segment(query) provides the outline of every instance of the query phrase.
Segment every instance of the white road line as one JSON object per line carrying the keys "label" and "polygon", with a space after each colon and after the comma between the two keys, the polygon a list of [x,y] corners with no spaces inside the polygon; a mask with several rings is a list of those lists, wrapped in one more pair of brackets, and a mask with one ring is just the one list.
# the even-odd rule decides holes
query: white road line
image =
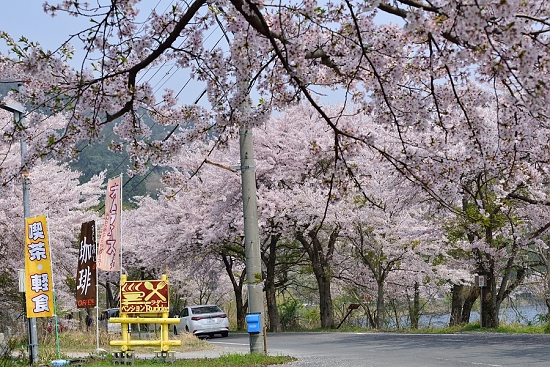
{"label": "white road line", "polygon": [[211,344],[224,344],[233,345],[248,346],[249,344],[238,343],[222,342],[216,342],[210,341]]}

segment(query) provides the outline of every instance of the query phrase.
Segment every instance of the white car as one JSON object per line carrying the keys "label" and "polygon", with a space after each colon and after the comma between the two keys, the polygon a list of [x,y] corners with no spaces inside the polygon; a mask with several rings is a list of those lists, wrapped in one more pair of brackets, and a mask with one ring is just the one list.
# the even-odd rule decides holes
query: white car
{"label": "white car", "polygon": [[229,323],[227,314],[215,305],[198,305],[185,307],[179,317],[180,319],[180,323],[174,326],[175,335],[181,332],[189,332],[199,336],[207,336],[212,337],[216,334],[219,334],[223,337],[227,337],[229,332]]}
{"label": "white car", "polygon": [[99,318],[100,324],[106,327],[107,331],[109,334],[114,333],[121,333],[121,324],[119,323],[112,323],[109,321],[111,317],[119,317],[119,308],[110,308],[112,309],[107,309],[102,311]]}

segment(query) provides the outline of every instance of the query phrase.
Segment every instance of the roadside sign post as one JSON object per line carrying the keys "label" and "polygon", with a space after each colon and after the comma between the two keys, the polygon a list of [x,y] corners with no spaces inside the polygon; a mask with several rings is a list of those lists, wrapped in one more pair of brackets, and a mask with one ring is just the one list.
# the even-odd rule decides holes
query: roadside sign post
{"label": "roadside sign post", "polygon": [[475,285],[479,287],[480,289],[480,327],[484,327],[485,326],[483,314],[483,289],[486,285],[486,279],[485,275],[476,275],[475,278]]}

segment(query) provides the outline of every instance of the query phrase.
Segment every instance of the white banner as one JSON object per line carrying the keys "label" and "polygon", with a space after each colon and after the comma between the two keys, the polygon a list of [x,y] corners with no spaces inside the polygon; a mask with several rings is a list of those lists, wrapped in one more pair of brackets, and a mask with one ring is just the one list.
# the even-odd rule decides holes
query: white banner
{"label": "white banner", "polygon": [[99,243],[97,263],[97,268],[106,271],[120,271],[121,266],[120,262],[121,252],[121,222],[120,218],[121,212],[121,191],[122,187],[121,182],[121,176],[108,181],[105,206],[105,219],[101,237]]}

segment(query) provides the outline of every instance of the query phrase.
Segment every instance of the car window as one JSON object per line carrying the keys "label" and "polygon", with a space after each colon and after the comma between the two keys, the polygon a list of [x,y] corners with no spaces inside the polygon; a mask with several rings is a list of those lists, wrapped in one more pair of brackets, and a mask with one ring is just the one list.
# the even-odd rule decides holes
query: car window
{"label": "car window", "polygon": [[104,321],[104,320],[108,320],[112,317],[119,317],[119,309],[117,308],[115,309],[109,309],[102,311],[100,315],[99,320]]}
{"label": "car window", "polygon": [[191,309],[193,314],[202,314],[213,313],[224,312],[217,306],[200,306],[196,307],[192,307]]}
{"label": "car window", "polygon": [[189,313],[188,308],[184,308],[182,313],[181,316],[181,317],[185,317],[189,315]]}

